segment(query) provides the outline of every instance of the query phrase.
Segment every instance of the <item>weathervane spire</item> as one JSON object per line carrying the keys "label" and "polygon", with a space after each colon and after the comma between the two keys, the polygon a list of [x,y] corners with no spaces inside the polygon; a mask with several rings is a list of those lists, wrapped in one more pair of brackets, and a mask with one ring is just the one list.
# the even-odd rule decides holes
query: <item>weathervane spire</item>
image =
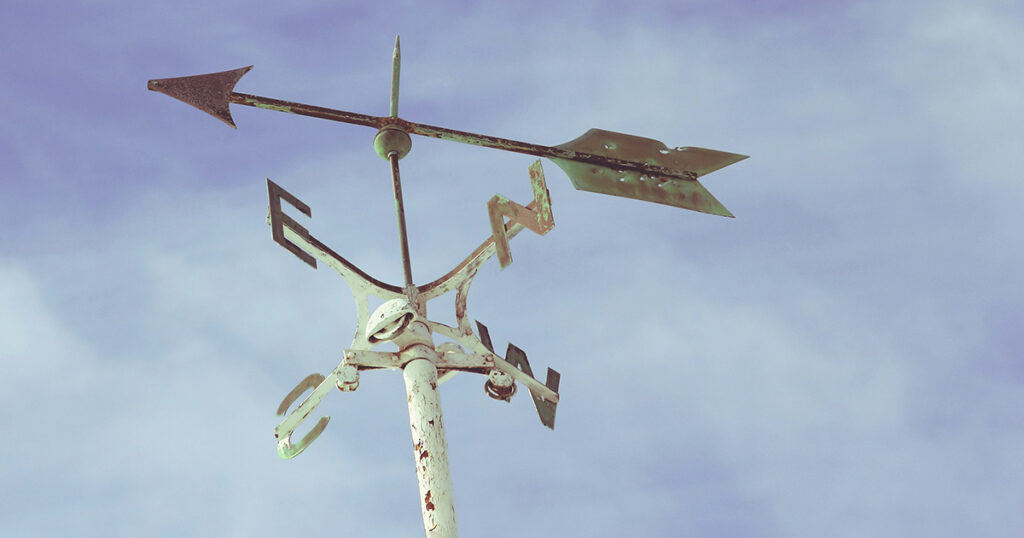
{"label": "weathervane spire", "polygon": [[399,87],[400,75],[401,54],[399,36],[396,36],[393,55],[392,70],[391,95],[390,106],[390,118],[398,118]]}

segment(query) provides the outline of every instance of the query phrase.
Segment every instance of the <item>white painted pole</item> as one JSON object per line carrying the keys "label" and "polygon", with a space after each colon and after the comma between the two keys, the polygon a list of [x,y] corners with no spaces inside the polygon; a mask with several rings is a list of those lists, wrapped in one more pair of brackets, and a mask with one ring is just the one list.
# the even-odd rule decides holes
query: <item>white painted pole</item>
{"label": "white painted pole", "polygon": [[437,389],[437,369],[433,362],[425,358],[416,358],[404,366],[403,372],[408,398],[408,405],[421,507],[425,531],[428,538],[457,538],[458,533],[453,500],[453,494],[439,393]]}

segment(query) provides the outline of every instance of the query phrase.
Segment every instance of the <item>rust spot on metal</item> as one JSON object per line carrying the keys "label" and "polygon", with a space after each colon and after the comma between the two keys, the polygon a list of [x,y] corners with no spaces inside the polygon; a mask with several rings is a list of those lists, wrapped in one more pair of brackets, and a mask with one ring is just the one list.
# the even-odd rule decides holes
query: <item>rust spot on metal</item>
{"label": "rust spot on metal", "polygon": [[466,301],[456,299],[455,310],[456,319],[460,319],[466,316],[467,305]]}
{"label": "rust spot on metal", "polygon": [[228,98],[231,103],[317,118],[371,127],[381,128],[386,124],[395,124],[395,122],[387,122],[387,118],[376,117],[363,114],[349,112],[260,96],[236,92],[232,92]]}
{"label": "rust spot on metal", "polygon": [[434,390],[438,389],[437,388],[437,383],[432,381],[430,384],[431,388]]}
{"label": "rust spot on metal", "polygon": [[425,509],[429,511],[433,511],[435,509],[435,505],[432,503],[431,498],[431,493],[429,490],[426,494],[424,499]]}
{"label": "rust spot on metal", "polygon": [[420,454],[419,458],[422,460],[423,459],[429,456],[429,452],[425,450],[423,450]]}

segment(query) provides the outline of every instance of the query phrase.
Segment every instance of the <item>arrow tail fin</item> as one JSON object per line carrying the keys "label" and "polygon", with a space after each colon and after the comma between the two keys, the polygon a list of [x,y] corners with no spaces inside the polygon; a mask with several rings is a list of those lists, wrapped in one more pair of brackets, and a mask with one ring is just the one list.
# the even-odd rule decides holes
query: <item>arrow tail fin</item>
{"label": "arrow tail fin", "polygon": [[644,174],[638,171],[617,171],[610,168],[560,159],[552,159],[569,177],[576,189],[663,204],[721,216],[731,217],[735,216],[726,208],[697,180],[689,180]]}
{"label": "arrow tail fin", "polygon": [[616,159],[623,163],[642,163],[643,167],[636,168],[607,166],[579,160],[551,159],[568,174],[576,189],[648,201],[718,215],[732,217],[733,215],[698,182],[696,178],[744,159],[743,155],[696,147],[681,147],[669,149],[662,141],[599,129],[592,129],[583,135],[557,147],[580,153]]}

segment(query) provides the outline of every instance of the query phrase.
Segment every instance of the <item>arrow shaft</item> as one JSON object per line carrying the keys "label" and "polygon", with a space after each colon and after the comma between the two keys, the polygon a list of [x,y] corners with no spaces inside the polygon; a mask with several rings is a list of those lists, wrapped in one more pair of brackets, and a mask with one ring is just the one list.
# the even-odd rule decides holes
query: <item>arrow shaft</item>
{"label": "arrow shaft", "polygon": [[686,171],[682,171],[650,164],[583,152],[574,151],[559,147],[546,146],[519,141],[461,131],[440,127],[409,122],[405,122],[407,132],[457,142],[553,159],[562,159],[593,164],[618,170],[634,170],[653,175],[688,180],[696,180],[696,175]]}
{"label": "arrow shaft", "polygon": [[692,173],[640,162],[542,145],[411,122],[398,118],[373,116],[248,94],[233,92],[230,96],[231,103],[340,122],[371,127],[378,129],[388,126],[398,127],[408,133],[456,142],[554,159],[562,159],[587,163],[618,170],[634,170],[654,176],[668,177],[686,180],[696,180],[696,175]]}
{"label": "arrow shaft", "polygon": [[[647,164],[604,156],[574,151],[562,148],[535,144],[492,136],[473,133],[435,126],[408,122],[408,132],[415,134],[461,143],[497,149],[553,159],[563,159],[581,162],[586,162],[610,168],[636,170],[658,175],[679,176],[679,172]],[[688,175],[682,177],[689,179]]]}
{"label": "arrow shaft", "polygon": [[230,102],[237,104],[300,115],[340,122],[379,128],[388,123],[391,118],[383,117],[378,117],[327,108],[248,94],[233,92],[230,96]]}

